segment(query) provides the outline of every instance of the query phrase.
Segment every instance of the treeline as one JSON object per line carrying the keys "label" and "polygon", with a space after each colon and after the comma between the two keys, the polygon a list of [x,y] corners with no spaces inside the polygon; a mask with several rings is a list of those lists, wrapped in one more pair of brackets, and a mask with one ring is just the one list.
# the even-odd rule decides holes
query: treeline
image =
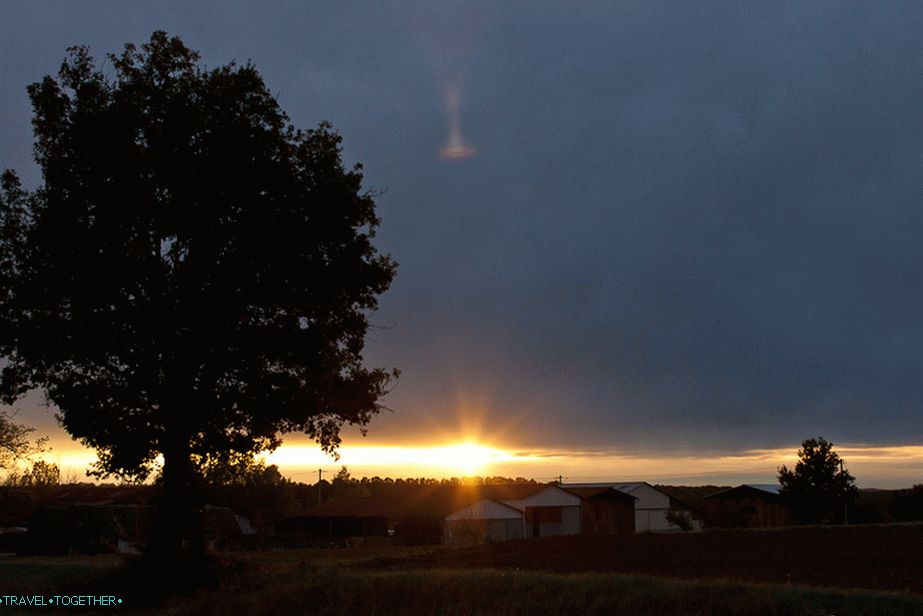
{"label": "treeline", "polygon": [[533,479],[490,476],[453,477],[440,479],[428,478],[352,477],[344,466],[331,480],[324,479],[311,484],[293,481],[282,476],[276,465],[266,465],[259,463],[231,469],[219,464],[205,471],[200,496],[200,503],[228,507],[236,513],[248,518],[257,527],[266,527],[276,520],[303,514],[312,508],[333,498],[384,496],[419,487],[455,485],[484,485],[518,483],[536,483]]}
{"label": "treeline", "polygon": [[370,496],[384,494],[396,488],[422,486],[493,485],[499,485],[515,483],[536,483],[534,479],[528,479],[521,477],[512,478],[500,476],[486,476],[455,477],[438,479],[430,478],[397,478],[364,477],[358,479],[351,477],[346,467],[342,467],[331,482],[323,481],[319,482],[322,488],[329,485],[333,496]]}
{"label": "treeline", "polygon": [[912,488],[896,490],[860,490],[859,496],[849,510],[849,523],[871,523],[912,522],[923,521],[923,484],[916,484]]}
{"label": "treeline", "polygon": [[[916,522],[923,522],[923,484],[917,484],[911,488],[891,490],[871,489],[860,489],[854,501],[848,505],[846,512],[849,524],[870,524]],[[698,511],[705,526],[715,528],[745,525],[746,516],[736,518],[732,521],[720,510],[719,503],[706,497],[729,487],[712,485],[702,486],[681,486],[657,485],[656,487],[683,503]],[[831,522],[838,524],[844,522],[841,509],[838,517]]]}
{"label": "treeline", "polygon": [[[211,461],[201,465],[198,505],[225,506],[250,520],[257,527],[267,527],[275,520],[300,515],[323,502],[335,497],[385,496],[421,486],[506,484],[511,483],[536,483],[532,479],[495,476],[456,477],[439,479],[429,478],[352,477],[344,466],[331,480],[324,479],[311,484],[293,481],[283,476],[277,466],[252,459],[235,459],[231,461]],[[27,470],[8,474],[0,484],[0,526],[26,525],[29,517],[43,505],[65,506],[79,502],[121,504],[157,503],[159,477],[154,477],[154,485],[118,484],[98,484],[78,483],[74,478],[62,479],[59,469],[54,464],[37,461]],[[116,501],[111,501],[116,487],[119,493]]]}

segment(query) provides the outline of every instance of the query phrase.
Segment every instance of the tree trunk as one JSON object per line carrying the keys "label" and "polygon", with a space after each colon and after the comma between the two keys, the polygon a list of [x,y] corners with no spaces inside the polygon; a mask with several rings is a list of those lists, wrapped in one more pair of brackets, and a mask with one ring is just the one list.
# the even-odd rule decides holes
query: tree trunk
{"label": "tree trunk", "polygon": [[205,546],[197,503],[196,477],[187,443],[180,439],[173,439],[169,445],[164,447],[163,486],[161,505],[158,513],[151,552],[172,562],[196,560],[205,556]]}

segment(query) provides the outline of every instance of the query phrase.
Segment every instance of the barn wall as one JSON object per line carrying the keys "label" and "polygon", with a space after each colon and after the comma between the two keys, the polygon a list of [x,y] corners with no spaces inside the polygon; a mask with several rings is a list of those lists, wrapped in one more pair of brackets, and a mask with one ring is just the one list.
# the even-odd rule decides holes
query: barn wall
{"label": "barn wall", "polygon": [[562,534],[568,535],[579,534],[581,531],[581,510],[579,506],[562,507]]}
{"label": "barn wall", "polygon": [[581,533],[588,534],[630,533],[635,531],[635,516],[633,503],[602,499],[588,499],[583,502],[581,512],[582,518]]}
{"label": "barn wall", "polygon": [[761,498],[721,499],[711,504],[708,513],[708,522],[710,526],[725,527],[762,528],[792,525],[792,519],[790,511],[784,506],[777,502],[768,502]]}
{"label": "barn wall", "polygon": [[[635,515],[635,528],[636,532],[642,532],[649,531],[653,532],[666,531],[674,531],[678,530],[676,526],[672,525],[667,519],[668,509],[648,509],[640,510],[636,508]],[[676,509],[675,513],[685,513],[690,519],[693,529],[701,529],[702,525],[700,520],[696,519],[692,516],[692,511]]]}
{"label": "barn wall", "polygon": [[460,519],[445,521],[444,542],[449,545],[458,545],[479,543],[496,542],[523,538],[523,527],[521,519],[497,519],[493,520],[481,519]]}
{"label": "barn wall", "polygon": [[637,498],[635,508],[643,510],[649,509],[654,510],[668,510],[670,506],[670,497],[649,485],[643,483],[628,493]]}
{"label": "barn wall", "polygon": [[563,507],[553,506],[526,507],[525,514],[525,537],[542,537],[579,534],[581,530],[581,506],[569,506]]}

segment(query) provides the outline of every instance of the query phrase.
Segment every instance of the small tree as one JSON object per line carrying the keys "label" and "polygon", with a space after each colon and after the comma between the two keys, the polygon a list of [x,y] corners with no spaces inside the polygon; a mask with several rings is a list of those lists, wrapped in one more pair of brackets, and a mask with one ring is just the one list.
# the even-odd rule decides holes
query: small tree
{"label": "small tree", "polygon": [[34,442],[29,438],[34,429],[18,423],[14,419],[13,415],[5,411],[0,411],[0,470],[8,470],[14,467],[18,461],[43,450],[47,439],[42,437]]}
{"label": "small tree", "polygon": [[37,489],[41,490],[60,485],[61,481],[61,475],[59,467],[53,463],[46,462],[42,460],[36,460],[32,465],[30,470],[23,473],[13,473],[7,480],[7,485],[12,486]]}
{"label": "small tree", "polygon": [[687,512],[674,510],[667,510],[665,517],[668,523],[682,531],[691,531],[694,527],[693,522],[690,516]]}
{"label": "small tree", "polygon": [[858,496],[854,477],[844,468],[842,459],[833,450],[833,444],[820,437],[804,440],[798,453],[798,461],[792,470],[783,465],[778,470],[778,479],[781,486],[780,495],[785,503],[790,507],[794,518],[801,523],[814,523],[829,522],[836,518],[842,510]]}

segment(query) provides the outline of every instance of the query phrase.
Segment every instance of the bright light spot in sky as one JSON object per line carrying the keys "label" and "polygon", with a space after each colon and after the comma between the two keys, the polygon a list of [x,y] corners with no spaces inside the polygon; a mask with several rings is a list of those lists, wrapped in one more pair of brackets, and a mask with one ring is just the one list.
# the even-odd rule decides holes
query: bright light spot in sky
{"label": "bright light spot in sky", "polygon": [[448,117],[448,140],[445,146],[440,150],[440,154],[443,158],[452,159],[463,159],[472,157],[476,152],[474,148],[467,146],[462,135],[460,112],[460,96],[457,89],[453,87],[448,87],[445,91],[446,110]]}
{"label": "bright light spot in sky", "polygon": [[[515,456],[503,450],[471,442],[439,446],[419,447],[383,446],[343,447],[340,451],[340,459],[335,463],[350,466],[362,466],[415,468],[418,472],[424,474],[428,471],[439,470],[471,474],[486,471],[491,465],[513,460]],[[328,466],[334,461],[315,445],[284,445],[266,456],[267,462],[282,467],[313,466]]]}
{"label": "bright light spot in sky", "polygon": [[469,474],[474,474],[486,468],[493,462],[509,456],[491,448],[472,443],[433,448],[430,450],[434,457],[434,464],[437,464],[454,468]]}

